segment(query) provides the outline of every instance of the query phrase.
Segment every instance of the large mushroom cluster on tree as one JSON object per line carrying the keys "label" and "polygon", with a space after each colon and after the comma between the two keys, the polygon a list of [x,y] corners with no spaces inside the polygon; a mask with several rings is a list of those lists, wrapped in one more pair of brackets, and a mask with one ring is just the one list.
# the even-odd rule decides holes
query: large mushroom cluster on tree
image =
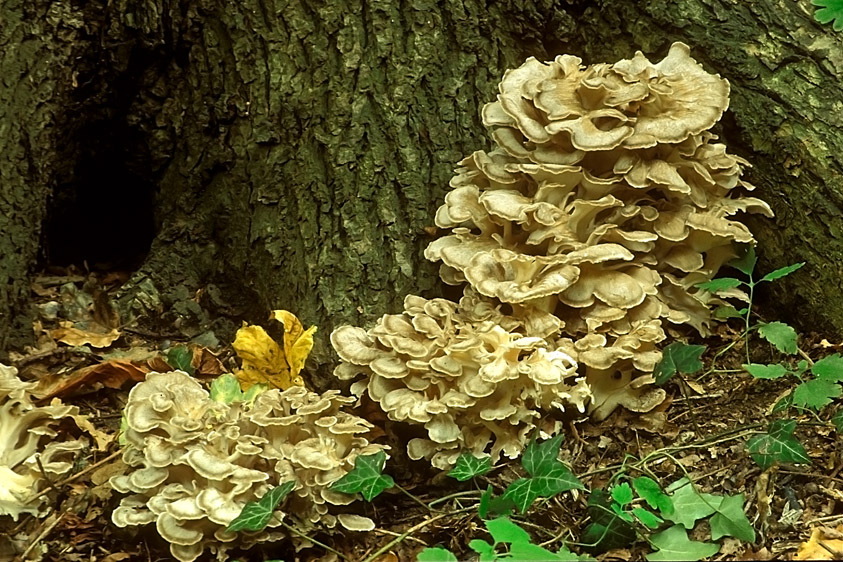
{"label": "large mushroom cluster on tree", "polygon": [[[482,117],[496,145],[492,151],[478,151],[461,161],[444,204],[436,214],[436,225],[451,232],[430,244],[424,255],[440,263],[443,282],[465,287],[461,304],[407,297],[404,314],[384,316],[374,328],[340,327],[331,337],[342,362],[335,372],[342,380],[362,376],[351,389],[378,402],[392,419],[424,425],[429,438],[410,442],[410,456],[428,458],[438,467],[450,466],[459,450],[490,450],[493,457],[518,455],[539,416],[551,410],[582,406],[585,397],[593,416],[603,418],[619,405],[645,412],[664,400],[664,391],[652,386],[652,372],[661,357],[658,345],[666,339],[665,323],[690,326],[706,335],[716,298],[696,285],[712,279],[720,267],[736,255],[735,243],[755,243],[747,227],[729,217],[739,212],[773,213],[761,199],[733,194],[733,188],[753,189],[739,177],[747,161],[729,154],[711,130],[728,105],[729,82],[704,70],[683,43],[675,43],[663,61],[653,64],[639,51],[632,59],[584,67],[576,56],[564,55],[545,63],[532,58],[504,75],[497,100],[483,107]],[[553,356],[553,390],[534,391],[531,365]],[[437,317],[426,312],[428,304],[442,311]],[[584,397],[583,376],[592,396]],[[489,412],[490,396],[499,407]]]}

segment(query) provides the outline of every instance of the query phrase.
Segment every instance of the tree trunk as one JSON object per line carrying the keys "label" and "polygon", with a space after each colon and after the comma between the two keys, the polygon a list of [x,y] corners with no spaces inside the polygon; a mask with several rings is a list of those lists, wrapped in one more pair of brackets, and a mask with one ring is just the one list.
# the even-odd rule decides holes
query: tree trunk
{"label": "tree trunk", "polygon": [[[612,62],[641,50],[656,61],[676,39],[692,45],[694,57],[732,83],[732,104],[721,131],[728,146],[755,165],[749,178],[778,213],[775,221],[751,220],[767,268],[805,259],[809,265],[780,288],[781,309],[810,315],[810,326],[843,333],[843,299],[837,279],[843,259],[843,240],[839,234],[841,145],[840,118],[843,38],[811,21],[809,2],[687,0],[683,2],[594,1],[438,2],[248,0],[132,1],[38,1],[3,4],[0,36],[22,54],[3,57],[0,104],[0,158],[4,197],[0,201],[0,229],[14,244],[0,249],[0,337],[20,329],[27,292],[26,275],[34,266],[47,193],[54,193],[45,245],[67,259],[114,261],[118,252],[141,254],[152,244],[122,296],[124,321],[151,313],[192,334],[211,327],[226,334],[226,326],[211,323],[207,310],[259,320],[271,308],[287,308],[321,330],[313,356],[321,366],[330,362],[326,335],[340,323],[367,325],[382,314],[398,310],[405,294],[441,295],[436,267],[421,256],[457,160],[489,144],[478,115],[483,104],[493,99],[502,73],[532,55],[545,61],[561,53],[579,54],[585,63]],[[58,219],[58,210],[72,208],[96,227],[69,246],[65,242],[74,225]]]}

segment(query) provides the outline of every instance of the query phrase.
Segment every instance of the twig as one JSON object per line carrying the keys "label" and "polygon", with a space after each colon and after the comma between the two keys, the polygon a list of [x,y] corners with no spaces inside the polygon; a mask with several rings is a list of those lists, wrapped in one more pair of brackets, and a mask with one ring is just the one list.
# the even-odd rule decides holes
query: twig
{"label": "twig", "polygon": [[473,506],[434,516],[416,525],[405,531],[398,536],[370,555],[366,559],[360,562],[372,562],[382,554],[401,542],[410,535],[420,529],[436,521],[475,509],[476,507]]}
{"label": "twig", "polygon": [[344,560],[351,560],[335,549],[323,543],[316,540],[292,526],[288,524],[282,520],[281,525],[290,531],[294,533],[308,541],[336,555],[340,558]]}
{"label": "twig", "polygon": [[[400,533],[384,529],[376,529],[372,532],[376,533],[383,534],[391,536],[396,537],[400,536]],[[425,547],[429,547],[429,544],[423,540],[409,535],[406,539],[420,544]]]}
{"label": "twig", "polygon": [[[55,488],[61,487],[71,482],[85,474],[112,460],[121,454],[123,452],[119,450],[104,459],[87,467],[81,471],[74,474],[66,478],[55,485]],[[47,488],[26,499],[24,503],[29,503],[49,492],[51,488]]]}
{"label": "twig", "polygon": [[39,543],[51,533],[54,528],[59,524],[65,515],[63,511],[56,517],[54,513],[51,517],[55,517],[54,521],[48,523],[49,519],[45,520],[45,524],[42,531],[37,535],[21,555],[15,559],[16,562],[26,560],[28,555],[35,547]]}

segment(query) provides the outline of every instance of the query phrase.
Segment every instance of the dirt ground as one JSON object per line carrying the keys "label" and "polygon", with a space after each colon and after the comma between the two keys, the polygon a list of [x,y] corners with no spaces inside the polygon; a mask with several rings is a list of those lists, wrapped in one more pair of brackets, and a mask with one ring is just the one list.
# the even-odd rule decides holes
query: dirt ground
{"label": "dirt ground", "polygon": [[[716,560],[753,560],[790,559],[815,528],[834,528],[843,521],[843,487],[840,440],[828,424],[803,416],[796,434],[811,456],[812,465],[781,465],[762,471],[747,453],[744,443],[776,417],[769,410],[792,385],[788,379],[756,380],[739,368],[746,359],[744,348],[739,344],[712,363],[712,358],[738,336],[738,327],[722,326],[706,343],[705,373],[666,384],[669,399],[655,411],[644,415],[618,410],[605,420],[569,419],[561,457],[590,491],[605,487],[620,471],[632,477],[649,475],[665,485],[687,473],[705,492],[727,495],[744,494],[746,514],[756,530],[756,544],[747,544],[731,538],[722,539]],[[167,370],[167,349],[191,342],[198,378],[206,380],[236,367],[235,356],[224,334],[192,333],[169,326],[121,323],[110,305],[126,275],[108,274],[88,275],[72,270],[38,276],[32,289],[42,317],[34,327],[39,345],[11,354],[22,380],[39,381],[40,404],[56,397],[79,408],[94,423],[96,443],[79,459],[71,476],[50,484],[48,511],[41,519],[25,514],[18,522],[0,516],[0,560],[87,561],[100,562],[172,560],[166,545],[151,526],[144,529],[117,529],[109,518],[121,497],[107,486],[108,477],[123,470],[116,438],[129,389],[149,370]],[[385,469],[408,494],[393,488],[370,503],[356,502],[357,510],[375,520],[377,529],[368,533],[334,532],[313,535],[317,541],[331,546],[348,560],[381,562],[412,561],[423,546],[445,545],[462,560],[477,560],[467,543],[474,538],[488,538],[474,508],[489,483],[498,494],[523,473],[517,461],[501,463],[486,476],[462,484],[430,469],[429,465],[395,454]],[[575,552],[585,552],[575,543],[588,523],[587,494],[567,492],[539,503],[524,515],[512,519],[530,532],[535,543],[554,549],[566,544]],[[228,554],[228,560],[330,560],[338,557],[317,547],[296,551],[288,544],[270,544]],[[597,560],[640,560],[653,549],[641,539],[632,546],[599,554]],[[799,346],[816,359],[838,349],[818,335],[801,335]],[[753,361],[763,361],[774,354],[770,347],[755,341]],[[706,535],[706,523],[701,523],[690,537]],[[69,424],[60,431],[79,432]],[[448,495],[451,500],[429,504]],[[385,426],[387,439],[394,428]]]}

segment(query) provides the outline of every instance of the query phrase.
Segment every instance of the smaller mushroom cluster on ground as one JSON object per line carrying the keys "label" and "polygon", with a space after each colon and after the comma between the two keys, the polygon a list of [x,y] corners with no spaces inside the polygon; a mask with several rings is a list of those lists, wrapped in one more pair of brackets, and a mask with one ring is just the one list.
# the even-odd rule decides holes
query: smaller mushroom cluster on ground
{"label": "smaller mushroom cluster on ground", "polygon": [[[408,453],[411,459],[427,458],[435,467],[451,467],[464,449],[481,456],[491,446],[491,455],[496,460],[502,453],[511,458],[518,456],[543,411],[573,407],[583,413],[592,395],[583,377],[577,377],[577,364],[562,350],[550,350],[544,337],[524,335],[530,331],[520,319],[502,314],[491,300],[480,296],[468,289],[458,305],[442,298],[429,300],[413,295],[406,296],[403,314],[383,316],[369,332],[358,327],[344,326],[332,332],[331,341],[343,361],[335,372],[340,379],[349,380],[363,374],[363,378],[352,384],[351,392],[359,396],[366,392],[394,420],[424,425],[427,438],[412,438],[408,444]],[[545,332],[556,332],[552,324]]]}
{"label": "smaller mushroom cluster on ground", "polygon": [[[659,344],[666,338],[664,322],[689,326],[706,335],[712,321],[710,307],[717,299],[696,285],[713,278],[720,267],[736,255],[735,243],[755,243],[749,229],[730,217],[742,211],[773,215],[764,201],[732,192],[736,188],[753,189],[739,178],[746,161],[729,153],[710,131],[728,105],[729,82],[704,70],[683,43],[675,43],[662,61],[653,64],[641,53],[616,63],[583,66],[579,58],[565,54],[546,64],[533,58],[504,75],[497,100],[483,107],[482,118],[497,146],[492,151],[478,151],[461,161],[434,222],[449,233],[428,245],[425,256],[441,263],[440,274],[445,283],[463,286],[467,299],[481,300],[501,318],[518,318],[500,330],[511,341],[532,341],[531,347],[516,354],[521,361],[538,354],[563,353],[566,359],[556,364],[560,396],[569,390],[576,365],[591,389],[590,413],[600,420],[620,404],[635,411],[648,411],[664,400],[664,390],[652,387],[652,371],[661,358]],[[425,425],[431,437],[423,446],[412,441],[409,453],[446,463],[460,448],[478,452],[487,435],[510,423],[509,436],[524,445],[522,419],[509,418],[494,429],[481,401],[458,407],[439,406],[451,390],[465,384],[458,379],[488,372],[487,357],[499,348],[488,344],[473,357],[445,335],[433,346],[432,319],[418,320],[411,309],[424,299],[409,297],[404,315],[386,316],[370,331],[340,327],[331,338],[343,362],[335,372],[341,380],[364,375],[351,389],[380,403],[392,419]],[[548,404],[521,392],[520,379],[508,395],[515,410],[545,411]],[[410,352],[393,344],[389,326],[395,325],[404,340],[429,343]],[[464,333],[478,328],[463,306],[449,319],[459,318]],[[351,355],[346,344],[353,339],[370,352],[371,363]],[[584,394],[578,391],[567,401],[579,409]],[[411,395],[421,402],[397,407],[394,396],[409,401]],[[457,310],[457,305],[436,298],[437,307]],[[448,431],[431,431],[444,417],[448,420]],[[460,363],[458,375],[438,367]],[[430,404],[442,410],[428,420]],[[509,443],[504,452],[517,454],[517,446]],[[419,408],[428,414],[409,416]],[[389,363],[391,374],[379,369]],[[493,445],[494,457],[503,448]]]}
{"label": "smaller mushroom cluster on ground", "polygon": [[[133,470],[110,480],[114,490],[127,494],[111,517],[114,523],[121,527],[154,523],[160,535],[169,542],[172,556],[182,562],[195,560],[208,548],[222,556],[235,538],[239,547],[282,538],[287,534],[278,528],[285,517],[294,517],[296,525],[303,533],[315,525],[328,529],[338,524],[353,530],[372,529],[372,521],[355,514],[343,514],[340,507],[353,502],[356,496],[330,491],[330,486],[353,469],[356,457],[381,451],[386,447],[368,442],[366,436],[372,424],[341,409],[354,399],[340,396],[338,391],[329,391],[320,395],[300,387],[264,391],[251,401],[217,402],[197,381],[182,371],[148,374],[146,380],[132,389],[125,410],[125,463]],[[294,480],[296,486],[264,531],[244,536],[225,531],[227,526],[240,514],[247,502],[261,498],[268,490]]]}
{"label": "smaller mushroom cluster on ground", "polygon": [[33,403],[29,392],[36,384],[21,381],[17,376],[17,369],[0,364],[0,516],[11,516],[16,522],[22,513],[38,515],[48,497],[38,494],[50,484],[46,479],[58,480],[72,470],[76,456],[87,447],[87,441],[83,439],[51,440],[58,435],[56,429],[62,419],[78,414],[78,407],[63,404],[55,398],[50,405],[38,407]]}

